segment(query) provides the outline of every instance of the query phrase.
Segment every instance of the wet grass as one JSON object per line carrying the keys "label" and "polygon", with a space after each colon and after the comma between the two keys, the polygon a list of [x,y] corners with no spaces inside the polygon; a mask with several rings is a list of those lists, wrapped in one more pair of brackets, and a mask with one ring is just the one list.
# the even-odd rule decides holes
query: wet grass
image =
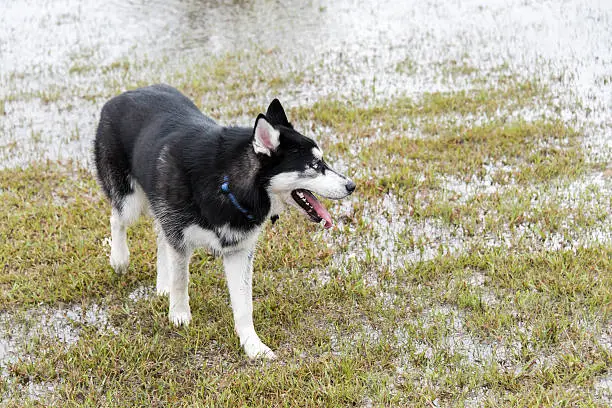
{"label": "wet grass", "polygon": [[[393,191],[400,195],[414,187],[414,179],[409,175],[424,174],[431,184],[436,183],[433,178],[441,176],[473,177],[482,178],[488,173],[493,181],[500,184],[516,183],[523,184],[546,181],[564,175],[578,175],[584,171],[583,159],[579,147],[579,141],[575,132],[559,122],[538,121],[534,122],[518,121],[513,123],[492,122],[482,125],[450,127],[434,137],[414,139],[399,136],[389,139],[375,140],[368,149],[361,150],[359,157],[361,163],[376,172],[381,174],[380,183],[388,191]],[[487,165],[497,168],[491,172],[487,170]],[[425,183],[419,182],[420,187]]]}
{"label": "wet grass", "polygon": [[[466,90],[430,93],[417,98],[400,95],[366,104],[337,97],[290,109],[289,117],[296,127],[321,139],[331,164],[339,160],[360,186],[350,205],[328,203],[338,226],[327,233],[293,213],[284,214],[276,225],[265,228],[255,260],[255,324],[263,340],[278,352],[277,362],[247,361],[233,331],[231,310],[220,261],[199,250],[192,260],[190,289],[193,321],[189,328],[175,328],[167,321],[167,299],[154,296],[132,299],[129,295],[139,288],[155,286],[155,241],[150,220],[144,219],[130,230],[131,267],[125,276],[116,276],[108,264],[109,208],[91,174],[74,163],[49,162],[0,171],[0,309],[13,319],[0,324],[33,325],[21,316],[25,311],[78,305],[85,311],[99,304],[108,316],[109,328],[67,318],[80,336],[69,346],[50,333],[24,338],[19,360],[5,364],[0,391],[7,405],[108,406],[559,406],[606,406],[606,402],[593,386],[612,366],[609,329],[612,316],[612,248],[609,242],[574,242],[591,230],[608,226],[612,199],[608,188],[588,183],[588,176],[601,168],[585,161],[581,130],[548,113],[525,118],[522,112],[554,106],[547,87],[535,79],[521,79],[509,74]],[[287,72],[260,65],[248,67],[249,55],[232,55],[192,66],[158,79],[175,84],[214,117],[231,118],[255,115],[263,108],[258,88],[278,92],[311,81],[311,71]],[[101,90],[79,88],[73,93],[97,102],[123,88],[146,84],[132,61],[118,61],[97,69],[105,78]],[[27,397],[27,387],[32,384],[52,384],[53,392]],[[457,62],[449,75],[477,75],[468,65]],[[70,75],[88,74],[92,68],[75,61]],[[408,59],[399,74],[411,75],[415,68]],[[587,181],[569,200],[564,193]],[[562,241],[560,248],[547,246],[551,238]],[[77,126],[70,137],[80,139],[82,133]],[[460,250],[448,252],[454,238]],[[390,252],[400,261],[385,261]],[[461,193],[464,185],[474,192]]]}
{"label": "wet grass", "polygon": [[[40,338],[31,358],[9,365],[9,379],[18,384],[33,382],[57,383],[53,398],[62,405],[161,405],[176,404],[273,406],[278,405],[323,406],[360,405],[369,400],[376,404],[428,404],[436,400],[448,405],[462,402],[474,389],[487,391],[482,403],[494,405],[509,403],[524,406],[556,401],[597,405],[589,391],[594,378],[611,364],[610,352],[599,343],[596,335],[610,319],[612,249],[604,247],[566,251],[503,251],[484,247],[456,258],[444,256],[391,271],[377,263],[350,263],[338,270],[331,263],[332,252],[310,238],[317,228],[291,215],[266,231],[255,265],[255,319],[264,339],[279,351],[279,362],[246,362],[235,335],[220,263],[199,252],[192,263],[192,288],[193,324],[187,329],[176,329],[166,321],[166,299],[127,300],[127,294],[140,284],[154,285],[154,240],[147,221],[138,225],[131,234],[133,261],[128,274],[117,278],[109,268],[103,241],[107,234],[108,209],[88,172],[54,165],[2,171],[3,193],[3,246],[2,303],[5,310],[17,310],[32,304],[56,305],[67,302],[106,304],[114,334],[85,325],[77,343],[67,349],[52,338]],[[322,285],[312,273],[319,268],[330,269],[331,279]],[[374,271],[378,284],[370,285],[363,276]],[[484,276],[480,285],[470,283],[475,272]],[[490,353],[486,347],[506,350],[502,357]],[[492,292],[496,302],[488,305],[484,291]],[[453,340],[465,343],[466,348],[448,346]]]}
{"label": "wet grass", "polygon": [[444,92],[424,93],[421,98],[416,100],[408,97],[397,97],[382,104],[368,107],[356,106],[350,101],[342,100],[319,100],[311,107],[298,107],[292,113],[299,119],[314,119],[323,125],[332,126],[338,130],[351,134],[357,129],[366,128],[374,124],[378,125],[378,130],[383,131],[395,129],[399,123],[405,123],[420,117],[431,118],[450,114],[457,115],[476,114],[492,115],[503,108],[505,112],[510,112],[519,107],[529,107],[546,97],[546,88],[535,81],[515,81],[507,86],[497,87],[489,87],[451,92]]}

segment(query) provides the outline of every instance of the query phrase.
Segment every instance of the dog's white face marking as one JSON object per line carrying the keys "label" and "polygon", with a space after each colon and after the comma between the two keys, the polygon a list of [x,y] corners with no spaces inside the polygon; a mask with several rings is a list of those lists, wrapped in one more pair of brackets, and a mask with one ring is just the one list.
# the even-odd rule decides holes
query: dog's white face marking
{"label": "dog's white face marking", "polygon": [[349,180],[328,168],[324,174],[311,170],[304,172],[294,172],[282,173],[273,177],[270,181],[269,190],[275,194],[280,194],[289,193],[294,190],[299,189],[304,189],[309,190],[323,197],[333,199],[340,199],[350,195],[345,186]]}
{"label": "dog's white face marking", "polygon": [[281,173],[272,177],[267,188],[271,200],[285,203],[297,208],[314,222],[325,220],[325,228],[329,228],[333,225],[331,216],[315,195],[330,199],[341,199],[351,194],[356,186],[351,180],[328,167],[323,160],[323,153],[319,147],[315,145],[310,151],[311,155],[303,169]]}
{"label": "dog's white face marking", "polygon": [[[352,192],[347,190],[347,185],[351,180],[327,167],[322,172],[315,166],[325,166],[322,162],[323,154],[320,148],[317,146],[312,148],[311,152],[314,160],[305,170],[301,171],[285,172],[272,177],[268,188],[268,192],[273,202],[287,203],[303,211],[305,210],[297,204],[292,196],[294,190],[304,189],[323,197],[331,199],[341,199],[349,195]],[[278,214],[282,208],[279,206],[278,212],[270,212],[273,214]]]}

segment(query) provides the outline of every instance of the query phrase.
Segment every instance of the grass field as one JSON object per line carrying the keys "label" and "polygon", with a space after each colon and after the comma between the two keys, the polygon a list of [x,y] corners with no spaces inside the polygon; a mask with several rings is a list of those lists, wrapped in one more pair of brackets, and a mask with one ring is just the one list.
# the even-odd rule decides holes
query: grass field
{"label": "grass field", "polygon": [[[90,172],[77,162],[63,160],[39,161],[0,170],[0,333],[0,398],[5,406],[492,406],[606,406],[611,402],[612,322],[612,168],[588,156],[583,125],[565,118],[562,112],[580,109],[580,102],[560,103],[546,80],[518,75],[504,65],[484,72],[463,63],[447,63],[440,70],[442,77],[466,81],[470,86],[446,92],[372,97],[376,90],[359,95],[333,95],[308,104],[291,105],[288,114],[295,127],[320,141],[330,163],[354,177],[359,189],[347,201],[327,203],[337,225],[328,232],[293,213],[285,213],[276,225],[266,225],[255,260],[254,298],[255,325],[263,341],[278,353],[277,361],[248,361],[232,328],[232,316],[220,261],[199,250],[192,259],[190,292],[193,321],[188,328],[174,328],[167,319],[167,299],[155,297],[155,240],[149,219],[143,219],[130,231],[131,267],[125,276],[116,276],[108,264],[109,207]],[[102,80],[94,87],[82,81],[40,94],[11,89],[0,105],[0,116],[9,112],[13,103],[101,106],[105,99],[124,89],[159,81],[172,83],[192,98],[202,109],[223,122],[248,124],[265,107],[261,87],[270,95],[291,95],[292,90],[316,87],[317,64],[287,74],[270,59],[239,54],[226,56],[163,75],[156,64],[120,61],[98,68],[76,60],[69,73],[76,78],[94,72]],[[410,59],[397,65],[398,78],[410,76],[418,67]],[[66,136],[65,143],[93,137],[77,128]],[[12,155],[16,142],[0,146],[3,158]],[[44,136],[32,131],[32,143]]]}

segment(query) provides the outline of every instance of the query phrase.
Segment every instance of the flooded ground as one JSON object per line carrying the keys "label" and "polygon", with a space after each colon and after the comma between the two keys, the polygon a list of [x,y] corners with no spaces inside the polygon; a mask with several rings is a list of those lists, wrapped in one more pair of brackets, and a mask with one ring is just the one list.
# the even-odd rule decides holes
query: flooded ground
{"label": "flooded ground", "polygon": [[[223,1],[118,1],[102,2],[75,0],[42,1],[15,1],[5,5],[0,16],[0,98],[4,99],[3,113],[0,117],[0,163],[5,166],[22,165],[33,159],[77,157],[87,163],[98,112],[107,96],[104,82],[110,74],[101,73],[100,68],[126,62],[143,71],[139,77],[143,82],[148,77],[168,79],[173,72],[219,55],[239,53],[277,53],[283,71],[294,74],[311,67],[316,82],[302,84],[283,99],[302,105],[330,96],[342,96],[366,105],[393,96],[471,87],[470,77],[455,78],[443,68],[451,60],[478,73],[486,73],[502,65],[506,71],[546,79],[561,100],[577,99],[582,102],[582,112],[563,112],[568,118],[593,124],[588,140],[595,156],[609,157],[612,141],[608,111],[612,103],[611,57],[609,47],[612,38],[611,7],[604,2],[572,1],[557,4],[536,2],[476,1],[445,3],[413,1],[323,2]],[[398,63],[407,62],[411,75],[398,75]],[[263,102],[268,91],[261,89]]]}
{"label": "flooded ground", "polygon": [[[209,1],[177,0],[159,1],[15,0],[1,6],[0,19],[0,168],[24,167],[47,160],[73,160],[80,166],[91,168],[91,146],[100,108],[107,99],[130,87],[161,81],[189,89],[205,86],[196,103],[224,123],[250,124],[255,113],[276,96],[293,109],[314,107],[320,101],[336,100],[347,106],[365,108],[390,104],[399,97],[421,100],[431,93],[468,91],[497,86],[506,79],[538,82],[551,96],[550,103],[512,106],[513,100],[495,111],[435,116],[433,126],[477,126],[492,120],[532,122],[554,118],[580,131],[586,160],[597,168],[574,180],[524,185],[514,180],[499,182],[499,174],[518,172],[503,160],[490,163],[479,174],[439,174],[435,181],[444,200],[467,205],[482,198],[519,192],[531,198],[529,210],[518,215],[532,221],[511,225],[499,214],[483,211],[476,227],[432,217],[413,218],[414,209],[391,190],[365,203],[356,198],[334,205],[332,213],[339,215],[339,232],[313,235],[335,251],[328,269],[314,270],[318,285],[324,286],[336,279],[333,270],[353,269],[363,275],[366,286],[378,287],[380,275],[364,265],[376,264],[394,270],[443,256],[457,257],[483,248],[507,250],[530,247],[531,252],[569,250],[612,244],[612,2],[575,0],[561,2],[504,0],[447,2],[400,0],[384,1]],[[0,378],[8,377],[7,366],[31,353],[31,344],[41,337],[54,338],[67,348],[78,342],[82,327],[97,327],[105,333],[117,330],[108,320],[106,308],[94,304],[88,308],[73,305],[0,313]],[[464,311],[457,306],[424,304],[420,314],[422,332],[432,331],[437,323],[449,327],[435,343],[415,342],[416,352],[432,360],[440,347],[465,357],[470,364],[492,359],[514,371],[520,371],[521,338],[530,337],[532,328],[516,327],[508,344],[496,338],[486,343],[467,332]],[[386,176],[387,167],[370,168],[360,165],[359,158],[375,143],[395,137],[428,138],[432,135],[422,131],[426,119],[402,116],[388,133],[384,123],[377,123],[373,134],[345,148],[350,155],[333,152],[340,170],[354,172],[362,182]],[[493,292],[480,270],[467,277],[467,286],[479,292],[481,302],[490,306],[503,302],[503,295]],[[315,118],[297,124],[331,145],[346,140],[329,125],[320,126]],[[610,366],[591,387],[601,401],[612,401]],[[54,390],[56,382],[30,381],[19,392],[34,398]],[[587,330],[610,355],[610,335],[606,320]],[[567,218],[551,229],[542,208],[554,207]],[[398,373],[405,378],[415,377],[418,370],[399,356]],[[129,294],[133,302],[150,299],[152,289],[142,285]],[[366,325],[364,337],[375,344],[382,336],[381,331]],[[479,405],[489,390],[479,388],[469,395],[470,404]],[[415,331],[397,328],[398,344],[409,343]],[[533,364],[544,367],[560,357],[540,354]],[[339,354],[342,333],[332,333],[332,349]],[[192,74],[204,65],[212,75],[200,80]],[[393,303],[397,296],[380,289],[383,303]],[[368,225],[367,233],[358,232],[359,224]],[[499,229],[487,228],[487,223],[499,223]],[[430,200],[425,193],[417,199]]]}

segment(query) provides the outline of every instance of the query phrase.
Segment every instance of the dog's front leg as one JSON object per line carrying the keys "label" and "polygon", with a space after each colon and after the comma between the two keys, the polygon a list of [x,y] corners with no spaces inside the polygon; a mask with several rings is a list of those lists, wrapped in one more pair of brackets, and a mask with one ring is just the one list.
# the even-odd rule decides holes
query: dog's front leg
{"label": "dog's front leg", "polygon": [[189,303],[188,287],[189,281],[189,262],[191,255],[191,251],[187,249],[176,250],[172,245],[166,245],[166,264],[169,282],[169,319],[176,325],[188,325],[191,320],[191,315]]}
{"label": "dog's front leg", "polygon": [[270,359],[275,358],[275,355],[268,346],[263,343],[255,331],[253,322],[252,285],[253,257],[253,249],[248,249],[235,252],[224,255],[223,259],[226,277],[234,318],[235,330],[248,357],[253,358],[261,357]]}

